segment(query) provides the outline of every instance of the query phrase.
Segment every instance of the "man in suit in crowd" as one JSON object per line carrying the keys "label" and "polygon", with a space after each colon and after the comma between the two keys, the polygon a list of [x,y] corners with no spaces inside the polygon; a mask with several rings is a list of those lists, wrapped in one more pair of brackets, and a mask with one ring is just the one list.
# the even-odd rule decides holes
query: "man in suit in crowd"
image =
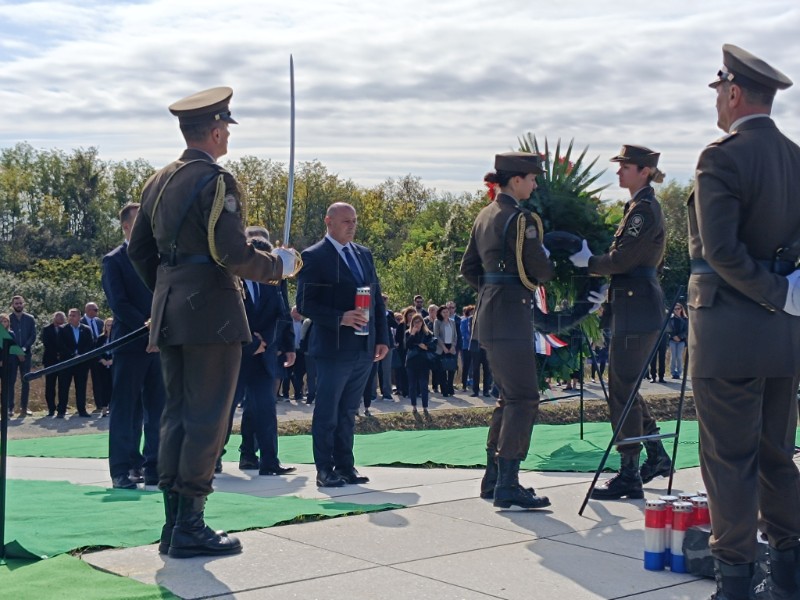
{"label": "man in suit in crowd", "polygon": [[243,303],[240,277],[265,282],[278,281],[294,273],[294,254],[286,249],[277,249],[274,257],[246,243],[239,187],[233,175],[215,161],[228,152],[229,124],[235,124],[229,108],[232,88],[217,87],[188,96],[170,105],[170,112],[178,118],[187,147],[180,157],[154,174],[143,189],[141,206],[129,242],[128,255],[136,271],[154,293],[148,350],[159,349],[167,397],[162,419],[158,460],[159,486],[164,495],[165,515],[159,551],[178,559],[201,555],[227,555],[242,551],[238,538],[208,528],[203,517],[206,498],[211,492],[216,459],[221,452],[242,357],[242,344],[252,342]]}
{"label": "man in suit in crowd", "polygon": [[[704,149],[697,164],[695,189],[688,203],[690,278],[688,289],[690,367],[700,435],[701,469],[709,500],[712,533],[710,546],[717,571],[717,600],[734,600],[754,598],[752,581],[758,549],[759,523],[769,545],[770,564],[766,598],[800,598],[800,476],[793,460],[798,413],[796,393],[800,376],[800,270],[796,269],[800,246],[800,208],[796,181],[800,168],[800,147],[779,131],[770,115],[775,92],[793,84],[787,76],[738,46],[723,45],[723,68],[710,85],[716,92],[717,125],[727,134]],[[763,341],[757,352],[742,352],[742,339]]]}
{"label": "man in suit in crowd", "polygon": [[[91,329],[93,343],[96,344],[97,338],[103,334],[104,320],[98,317],[99,308],[95,302],[89,302],[85,304],[83,316],[80,321]],[[103,368],[98,361],[91,361],[89,368],[89,372],[92,382],[93,396],[99,393],[100,385],[100,375],[99,370]]]}
{"label": "man in suit in crowd", "polygon": [[[159,481],[157,466],[160,422],[165,400],[159,352],[146,352],[147,340],[143,338],[122,346],[115,351],[112,373],[113,381],[109,430],[109,466],[113,488],[136,489],[138,483],[143,481],[147,485],[157,485]],[[139,203],[129,203],[120,210],[119,217],[125,241],[103,258],[102,285],[114,318],[111,335],[113,341],[143,327],[150,316],[153,295],[136,273],[126,252],[132,229],[139,210]],[[144,431],[144,455],[140,451],[140,442]]]}
{"label": "man in suit in crowd", "polygon": [[[282,466],[278,456],[278,437],[275,384],[278,368],[279,355],[285,356],[284,367],[290,368],[295,360],[295,339],[289,307],[279,286],[269,285],[246,279],[244,283],[245,293],[245,309],[253,340],[243,347],[241,365],[230,420],[232,426],[234,409],[239,403],[243,403],[239,468],[243,470],[258,469],[260,475],[284,475],[295,471],[295,467]],[[247,239],[255,248],[267,252],[272,251],[267,228],[252,225],[246,229]],[[260,454],[260,460],[256,453],[256,443]]]}
{"label": "man in suit in crowd", "polygon": [[[309,351],[317,363],[317,393],[312,422],[313,453],[317,472],[317,486],[334,487],[368,482],[368,478],[360,475],[354,467],[353,445],[355,417],[373,362],[381,360],[388,352],[388,336],[384,304],[371,253],[366,247],[353,243],[357,222],[356,210],[347,203],[334,203],[328,208],[325,219],[327,235],[302,253],[303,265],[298,278],[298,308],[300,313],[310,318],[314,324],[310,332]],[[370,287],[370,308],[368,316],[355,307],[356,288]]]}
{"label": "man in suit in crowd", "polygon": [[[76,308],[70,308],[67,314],[67,323],[58,330],[58,362],[62,362],[80,354],[83,354],[93,349],[94,345],[90,328],[81,322],[81,312]],[[68,402],[69,392],[73,379],[75,384],[76,407],[81,418],[90,416],[86,409],[86,390],[88,375],[88,363],[84,362],[61,371],[58,375],[58,399],[57,418],[64,418]]]}
{"label": "man in suit in crowd", "polygon": [[[58,336],[60,328],[66,323],[66,316],[62,311],[58,311],[53,314],[52,322],[43,328],[40,336],[43,346],[43,356],[42,361],[44,368],[57,364],[59,360]],[[48,410],[48,416],[54,416],[56,413],[56,392],[59,373],[53,373],[45,376],[45,399]]]}
{"label": "man in suit in crowd", "polygon": [[[19,378],[21,382],[20,408],[19,417],[33,414],[28,410],[29,390],[29,382],[25,381],[24,376],[31,370],[31,355],[32,347],[36,339],[36,325],[34,317],[24,311],[25,302],[23,296],[15,295],[11,301],[12,310],[9,316],[11,328],[16,338],[16,342],[24,352],[23,356],[14,355],[11,359],[13,367],[19,369]],[[9,399],[9,410],[13,409],[14,401],[14,393]]]}
{"label": "man in suit in crowd", "polygon": [[416,312],[426,318],[428,317],[428,311],[424,308],[423,303],[424,305],[424,300],[423,296],[418,294],[414,296],[414,307]]}

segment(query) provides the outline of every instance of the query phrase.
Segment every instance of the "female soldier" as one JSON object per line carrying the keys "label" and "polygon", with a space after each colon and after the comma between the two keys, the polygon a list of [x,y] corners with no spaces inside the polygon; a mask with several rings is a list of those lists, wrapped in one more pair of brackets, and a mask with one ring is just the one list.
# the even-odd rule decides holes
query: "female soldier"
{"label": "female soldier", "polygon": [[495,170],[484,177],[492,193],[498,186],[500,194],[477,215],[461,266],[461,272],[470,285],[478,291],[472,334],[486,350],[491,368],[502,397],[493,413],[487,443],[487,471],[481,486],[481,497],[491,497],[494,482],[494,506],[504,508],[514,505],[534,509],[549,506],[549,500],[520,485],[518,478],[520,463],[526,458],[539,405],[532,311],[534,287],[552,278],[553,266],[542,243],[542,225],[537,216],[519,206],[519,201],[528,199],[536,188],[536,175],[542,173],[540,156],[531,153],[512,152],[495,155]]}
{"label": "female soldier", "polygon": [[[626,204],[624,215],[608,253],[592,257],[585,242],[582,250],[569,258],[576,267],[587,267],[591,275],[611,275],[611,291],[612,334],[609,352],[609,403],[612,425],[616,428],[627,401],[638,383],[650,352],[657,342],[664,317],[664,300],[657,276],[662,266],[665,249],[665,227],[663,215],[651,183],[660,183],[665,175],[656,167],[660,154],[641,146],[626,145],[611,161],[621,163],[617,172],[620,187],[630,192],[631,200]],[[642,485],[659,475],[668,476],[672,469],[671,461],[660,440],[645,441],[647,460],[639,471],[640,443],[620,445],[621,467],[617,475],[596,487],[591,495],[595,499],[644,498]],[[620,439],[624,439],[657,434],[660,429],[639,392],[620,432]]]}

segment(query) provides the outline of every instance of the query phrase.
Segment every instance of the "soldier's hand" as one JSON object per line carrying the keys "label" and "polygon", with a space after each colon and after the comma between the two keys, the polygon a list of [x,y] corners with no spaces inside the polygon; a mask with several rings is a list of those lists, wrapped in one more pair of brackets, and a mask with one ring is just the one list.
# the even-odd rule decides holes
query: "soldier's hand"
{"label": "soldier's hand", "polygon": [[573,265],[579,268],[583,268],[588,267],[589,260],[593,255],[589,248],[586,240],[584,238],[582,245],[581,250],[570,256],[569,258]]}
{"label": "soldier's hand", "polygon": [[788,281],[788,288],[786,301],[784,311],[793,316],[800,316],[800,269],[796,270],[786,277]]}
{"label": "soldier's hand", "polygon": [[286,278],[293,275],[295,266],[295,255],[293,250],[281,247],[272,250],[272,255],[281,258],[283,265],[283,277]]}

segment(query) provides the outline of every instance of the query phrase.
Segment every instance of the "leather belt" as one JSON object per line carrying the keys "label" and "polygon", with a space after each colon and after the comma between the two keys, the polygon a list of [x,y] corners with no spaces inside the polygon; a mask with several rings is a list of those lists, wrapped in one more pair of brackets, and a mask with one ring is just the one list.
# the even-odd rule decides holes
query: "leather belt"
{"label": "leather belt", "polygon": [[[788,275],[794,271],[796,267],[792,262],[779,260],[755,260],[755,262],[771,272],[784,276]],[[690,259],[690,270],[691,274],[716,274],[716,271],[710,266],[706,260],[700,258]]]}
{"label": "leather belt", "polygon": [[493,285],[501,285],[522,287],[522,283],[518,274],[502,272],[490,272],[484,274],[481,279],[482,284]]}
{"label": "leather belt", "polygon": [[177,254],[174,257],[167,254],[165,254],[161,256],[161,260],[160,264],[163,266],[172,266],[208,264],[213,264],[213,260],[210,255]]}
{"label": "leather belt", "polygon": [[657,269],[654,267],[637,267],[624,273],[614,275],[613,278],[622,277],[644,279],[655,279],[657,275]]}

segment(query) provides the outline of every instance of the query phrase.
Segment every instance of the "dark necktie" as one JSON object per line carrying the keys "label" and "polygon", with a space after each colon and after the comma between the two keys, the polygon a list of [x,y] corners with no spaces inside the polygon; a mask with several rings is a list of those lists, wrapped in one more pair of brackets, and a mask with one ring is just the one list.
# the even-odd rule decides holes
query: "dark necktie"
{"label": "dark necktie", "polygon": [[359,286],[363,284],[364,280],[362,276],[357,263],[354,256],[350,251],[349,247],[345,246],[343,248],[343,252],[348,266],[353,275],[354,278]]}
{"label": "dark necktie", "polygon": [[250,281],[251,298],[253,305],[257,307],[260,297],[260,292],[259,288],[258,283],[254,281]]}

